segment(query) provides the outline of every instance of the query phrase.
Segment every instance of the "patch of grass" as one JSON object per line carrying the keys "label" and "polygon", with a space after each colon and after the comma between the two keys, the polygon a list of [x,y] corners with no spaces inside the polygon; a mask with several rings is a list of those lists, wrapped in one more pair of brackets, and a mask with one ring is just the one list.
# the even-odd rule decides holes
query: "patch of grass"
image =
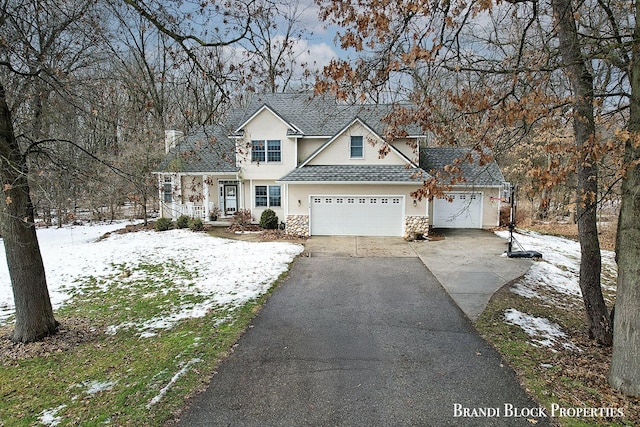
{"label": "patch of grass", "polygon": [[[595,426],[640,425],[640,400],[626,397],[612,390],[608,385],[606,378],[610,362],[610,349],[599,347],[586,337],[584,313],[583,309],[567,309],[571,304],[565,307],[551,305],[539,299],[528,299],[515,294],[509,290],[510,286],[506,286],[493,296],[488,306],[475,323],[476,330],[500,352],[504,359],[516,372],[525,389],[536,401],[550,412],[551,405],[556,404],[563,408],[618,408],[624,412],[624,418],[608,418],[604,417],[584,418],[558,417],[553,420],[560,425],[568,427],[579,426]],[[528,335],[518,326],[505,323],[504,313],[509,307],[531,315],[545,318],[561,326],[570,339],[581,351],[572,351],[559,346],[552,348],[533,345]]]}
{"label": "patch of grass", "polygon": [[[171,419],[184,406],[186,398],[206,386],[218,363],[223,360],[274,288],[262,296],[239,307],[214,307],[204,317],[181,320],[173,328],[156,330],[154,336],[142,338],[137,327],[123,327],[114,334],[106,334],[108,325],[132,323],[136,325],[145,320],[171,313],[174,308],[200,302],[202,297],[188,290],[193,274],[178,263],[171,262],[163,265],[117,266],[117,273],[105,279],[87,278],[81,293],[76,294],[71,303],[55,314],[61,325],[60,333],[40,343],[26,344],[11,343],[8,338],[9,328],[0,329],[2,356],[0,367],[0,425],[21,426],[39,425],[45,415],[58,420],[60,425],[116,425],[159,426]],[[279,283],[287,273],[283,273],[275,283]]]}

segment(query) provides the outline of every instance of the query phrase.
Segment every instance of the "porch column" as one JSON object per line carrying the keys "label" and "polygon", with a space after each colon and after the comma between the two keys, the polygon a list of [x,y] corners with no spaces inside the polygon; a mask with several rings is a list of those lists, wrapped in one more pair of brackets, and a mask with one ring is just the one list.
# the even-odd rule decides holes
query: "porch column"
{"label": "porch column", "polygon": [[[175,192],[175,197],[172,197],[172,216],[174,220],[183,213],[181,213],[182,199],[182,177],[179,173],[173,176],[173,184]],[[177,206],[180,205],[180,208]]]}
{"label": "porch column", "polygon": [[203,184],[204,210],[204,218],[205,220],[209,218],[209,191],[208,176],[203,174],[202,179]]}
{"label": "porch column", "polygon": [[165,207],[164,194],[164,175],[160,174],[157,175],[158,188],[159,192],[158,193],[159,206],[160,212],[160,217],[163,217],[166,209]]}

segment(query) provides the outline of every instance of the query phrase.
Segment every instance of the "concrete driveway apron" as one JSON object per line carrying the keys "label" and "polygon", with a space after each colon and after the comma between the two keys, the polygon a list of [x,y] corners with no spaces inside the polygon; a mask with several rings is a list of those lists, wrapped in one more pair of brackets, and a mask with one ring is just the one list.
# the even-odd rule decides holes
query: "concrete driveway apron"
{"label": "concrete driveway apron", "polygon": [[229,358],[222,364],[205,392],[193,398],[190,407],[181,415],[180,426],[388,426],[419,425],[502,426],[531,425],[531,420],[537,421],[537,425],[548,425],[548,419],[535,417],[541,413],[516,381],[513,371],[504,364],[497,352],[478,336],[468,320],[447,294],[438,281],[414,253],[414,256],[389,257],[315,256],[298,258],[288,278],[273,294]]}

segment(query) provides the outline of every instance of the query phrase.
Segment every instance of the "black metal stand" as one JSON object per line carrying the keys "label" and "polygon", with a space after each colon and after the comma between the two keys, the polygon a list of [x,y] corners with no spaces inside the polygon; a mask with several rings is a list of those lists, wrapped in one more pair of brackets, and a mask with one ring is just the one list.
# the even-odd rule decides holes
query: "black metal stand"
{"label": "black metal stand", "polygon": [[[510,233],[508,245],[507,256],[511,258],[542,258],[542,253],[535,251],[528,251],[514,238],[515,222],[517,205],[516,200],[516,186],[511,186],[510,191],[510,203],[511,205],[510,214],[509,231]],[[517,245],[520,250],[514,251],[513,248],[513,242]]]}

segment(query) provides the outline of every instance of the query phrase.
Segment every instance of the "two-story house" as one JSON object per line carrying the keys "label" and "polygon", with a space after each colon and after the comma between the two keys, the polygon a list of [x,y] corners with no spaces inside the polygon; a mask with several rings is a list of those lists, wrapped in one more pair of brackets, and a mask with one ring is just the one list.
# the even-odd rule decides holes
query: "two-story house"
{"label": "two-story house", "polygon": [[[498,225],[501,189],[505,181],[496,164],[483,165],[468,163],[463,164],[464,184],[453,186],[445,198],[430,200],[412,198],[411,193],[421,186],[430,171],[443,167],[464,152],[461,148],[423,147],[424,136],[418,127],[404,129],[405,137],[388,142],[384,139],[386,124],[382,119],[392,111],[390,105],[345,105],[306,93],[256,95],[246,108],[230,111],[223,125],[210,127],[198,134],[184,136],[176,131],[166,131],[167,156],[157,171],[160,187],[161,215],[174,218],[184,214],[205,219],[213,208],[220,209],[222,217],[231,217],[238,209],[249,209],[257,220],[266,208],[274,210],[289,232],[298,235],[335,235],[402,236],[412,232],[427,234],[429,227],[487,228]],[[379,153],[385,146],[386,156]]]}

